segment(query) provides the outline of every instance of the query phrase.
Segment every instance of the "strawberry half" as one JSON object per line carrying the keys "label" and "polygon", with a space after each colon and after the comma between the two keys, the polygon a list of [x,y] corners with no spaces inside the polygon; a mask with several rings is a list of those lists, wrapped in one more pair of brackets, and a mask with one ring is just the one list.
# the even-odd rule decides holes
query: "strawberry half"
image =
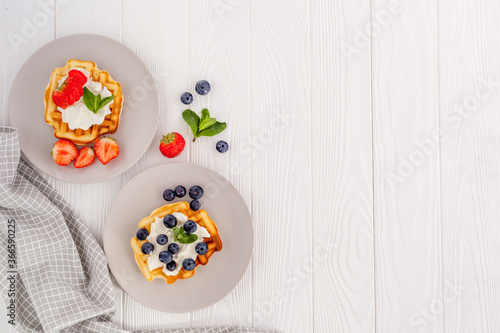
{"label": "strawberry half", "polygon": [[88,80],[84,73],[80,72],[82,71],[72,69],[68,72],[68,76],[67,80],[68,84],[73,85],[73,84],[77,86],[82,87],[86,84],[87,80]]}
{"label": "strawberry half", "polygon": [[66,109],[67,107],[72,105],[82,97],[83,93],[83,86],[87,81],[86,76],[81,71],[75,70],[70,70],[66,79],[63,83],[54,90],[52,97],[54,104],[59,107]]}
{"label": "strawberry half", "polygon": [[159,148],[163,155],[169,158],[173,158],[179,155],[183,150],[185,146],[185,142],[184,138],[178,132],[173,132],[163,136]]}
{"label": "strawberry half", "polygon": [[115,158],[119,155],[119,147],[115,140],[107,137],[103,137],[94,144],[94,148],[95,154],[101,163],[105,165],[111,160]]}
{"label": "strawberry half", "polygon": [[53,146],[51,154],[56,164],[63,166],[69,165],[72,161],[78,157],[78,151],[73,143],[67,140],[59,140]]}
{"label": "strawberry half", "polygon": [[74,163],[75,168],[81,168],[86,167],[90,165],[94,162],[95,158],[95,154],[93,149],[89,147],[84,147],[80,150],[79,154]]}

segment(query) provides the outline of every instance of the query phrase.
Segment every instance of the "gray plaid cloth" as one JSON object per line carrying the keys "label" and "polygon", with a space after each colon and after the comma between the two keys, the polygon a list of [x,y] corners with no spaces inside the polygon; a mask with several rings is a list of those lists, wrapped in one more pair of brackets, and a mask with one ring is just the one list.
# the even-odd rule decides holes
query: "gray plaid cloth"
{"label": "gray plaid cloth", "polygon": [[[16,315],[14,329],[18,332],[126,332],[112,321],[115,310],[114,294],[104,254],[98,243],[73,210],[49,184],[21,158],[17,131],[9,127],[0,127],[0,250],[4,255],[0,264],[0,274],[2,289],[7,308],[11,299],[15,299]],[[241,333],[276,332],[274,331],[234,327],[212,327],[208,328],[158,330],[143,331],[150,333]],[[15,242],[7,240],[13,236],[11,220],[15,221],[16,266],[9,267],[8,249]],[[9,294],[10,283],[8,278],[15,275],[15,297]]]}

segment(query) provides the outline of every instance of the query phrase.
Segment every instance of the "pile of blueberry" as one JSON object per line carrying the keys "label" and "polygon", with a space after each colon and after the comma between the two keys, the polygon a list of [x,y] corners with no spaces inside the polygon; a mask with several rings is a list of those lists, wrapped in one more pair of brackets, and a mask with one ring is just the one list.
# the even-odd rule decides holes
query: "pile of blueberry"
{"label": "pile of blueberry", "polygon": [[[211,87],[208,81],[204,80],[201,80],[196,83],[195,88],[196,92],[200,95],[205,95],[209,93],[211,88]],[[189,92],[185,92],[181,95],[180,99],[182,103],[188,105],[192,103],[194,98],[193,99],[193,95]]]}
{"label": "pile of blueberry", "polygon": [[[189,196],[192,200],[190,203],[190,207],[192,211],[197,211],[201,208],[201,204],[198,200],[203,196],[204,192],[203,189],[198,185],[193,185],[189,190]],[[166,189],[163,193],[163,198],[167,201],[171,201],[175,199],[175,197],[181,198],[186,195],[186,188],[181,185],[177,185],[174,190],[170,189]]]}
{"label": "pile of blueberry", "polygon": [[[163,251],[159,253],[159,260],[166,265],[167,270],[173,271],[177,268],[177,264],[173,259],[173,255],[179,252],[179,247],[176,243],[172,243],[167,246],[167,251]],[[171,229],[177,226],[177,220],[175,216],[171,214],[167,214],[163,219],[163,222],[166,227]],[[195,232],[197,228],[197,224],[193,220],[189,220],[184,223],[183,228],[185,232],[189,234]],[[190,258],[186,258],[182,263],[183,268],[187,271],[190,271],[194,269],[196,265],[194,260]],[[208,246],[205,242],[201,242],[196,245],[195,250],[197,254],[202,255],[206,254],[208,250]],[[142,228],[137,231],[136,238],[141,241],[148,239],[149,232],[146,228]],[[142,253],[149,255],[154,249],[154,245],[148,241],[141,246]],[[162,245],[166,245],[168,242],[168,236],[164,234],[159,234],[156,239],[157,244]]]}

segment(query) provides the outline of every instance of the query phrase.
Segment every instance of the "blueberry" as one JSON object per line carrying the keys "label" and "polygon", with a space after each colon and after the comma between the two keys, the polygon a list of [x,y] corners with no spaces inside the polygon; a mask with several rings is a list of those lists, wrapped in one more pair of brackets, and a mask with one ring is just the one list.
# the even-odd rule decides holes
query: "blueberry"
{"label": "blueberry", "polygon": [[164,225],[168,228],[172,228],[176,226],[177,224],[177,219],[172,214],[168,214],[164,217],[163,221]]}
{"label": "blueberry", "polygon": [[172,201],[175,197],[175,195],[174,191],[170,189],[166,189],[163,193],[163,198],[167,201]]}
{"label": "blueberry", "polygon": [[184,197],[186,193],[186,188],[184,186],[180,185],[178,185],[174,190],[176,196],[180,198]]}
{"label": "blueberry", "polygon": [[166,266],[167,270],[172,271],[174,271],[175,270],[177,266],[176,262],[172,260],[172,261],[169,262]]}
{"label": "blueberry", "polygon": [[158,235],[156,240],[159,245],[164,245],[168,243],[168,239],[167,235],[163,234],[159,234],[161,235]]}
{"label": "blueberry", "polygon": [[137,239],[141,241],[146,239],[149,234],[147,230],[148,229],[142,228],[138,230],[136,235]]}
{"label": "blueberry", "polygon": [[196,92],[201,95],[205,95],[209,93],[211,88],[209,82],[205,80],[201,80],[196,83],[195,88]]}
{"label": "blueberry", "polygon": [[201,207],[201,203],[197,200],[192,200],[190,203],[190,209],[194,211],[198,211]]}
{"label": "blueberry", "polygon": [[221,140],[216,143],[216,149],[219,153],[223,153],[227,152],[228,148],[229,148],[228,143],[222,140]]}
{"label": "blueberry", "polygon": [[206,254],[208,250],[208,246],[205,242],[201,242],[196,245],[195,250],[197,254],[202,255]]}
{"label": "blueberry", "polygon": [[204,192],[202,188],[196,184],[189,189],[189,194],[190,198],[195,199],[199,199],[203,196]]}
{"label": "blueberry", "polygon": [[197,224],[193,221],[192,220],[188,220],[183,226],[185,232],[188,233],[193,233],[195,232],[197,228]]}
{"label": "blueberry", "polygon": [[172,261],[173,257],[172,258],[172,253],[168,251],[163,251],[159,253],[159,260],[163,263],[167,264]]}
{"label": "blueberry", "polygon": [[145,254],[149,254],[154,250],[154,246],[153,244],[149,242],[144,242],[141,247],[141,251]]}
{"label": "blueberry", "polygon": [[188,92],[184,92],[181,96],[180,99],[182,103],[187,105],[193,102],[193,98],[192,94]]}
{"label": "blueberry", "polygon": [[172,254],[176,254],[179,250],[179,246],[177,244],[173,243],[170,243],[168,247],[168,251],[172,253]]}
{"label": "blueberry", "polygon": [[184,269],[187,271],[191,271],[195,268],[196,264],[194,260],[189,258],[187,259],[185,259],[182,264]]}

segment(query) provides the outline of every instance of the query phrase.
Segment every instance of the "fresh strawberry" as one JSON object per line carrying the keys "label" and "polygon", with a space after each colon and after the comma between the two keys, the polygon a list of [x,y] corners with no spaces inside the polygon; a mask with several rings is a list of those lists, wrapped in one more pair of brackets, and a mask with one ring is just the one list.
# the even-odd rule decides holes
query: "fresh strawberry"
{"label": "fresh strawberry", "polygon": [[80,87],[84,87],[82,86],[87,82],[87,78],[84,73],[80,72],[82,71],[72,69],[68,72],[68,76],[67,80],[70,85],[74,84]]}
{"label": "fresh strawberry", "polygon": [[52,96],[53,102],[59,107],[66,109],[67,107],[72,105],[82,97],[83,93],[83,85],[87,82],[87,78],[81,71],[75,70],[70,70],[66,79],[61,85],[57,87]]}
{"label": "fresh strawberry", "polygon": [[94,162],[95,158],[95,154],[93,149],[89,147],[84,147],[80,150],[79,154],[74,163],[75,168],[81,168],[86,167],[90,165]]}
{"label": "fresh strawberry", "polygon": [[65,84],[63,83],[62,85],[55,90],[54,91],[52,95],[52,98],[55,105],[64,109],[66,109],[70,104],[70,100],[68,94],[61,88],[59,88]]}
{"label": "fresh strawberry", "polygon": [[94,148],[95,154],[101,163],[105,165],[111,160],[115,158],[119,155],[119,147],[115,140],[107,137],[103,137],[94,144]]}
{"label": "fresh strawberry", "polygon": [[51,153],[54,160],[58,165],[64,166],[69,165],[72,161],[78,157],[78,151],[73,143],[67,140],[58,140],[54,145]]}
{"label": "fresh strawberry", "polygon": [[185,146],[185,142],[184,138],[178,132],[173,132],[163,136],[159,148],[163,155],[169,158],[173,158],[179,155],[183,150]]}

